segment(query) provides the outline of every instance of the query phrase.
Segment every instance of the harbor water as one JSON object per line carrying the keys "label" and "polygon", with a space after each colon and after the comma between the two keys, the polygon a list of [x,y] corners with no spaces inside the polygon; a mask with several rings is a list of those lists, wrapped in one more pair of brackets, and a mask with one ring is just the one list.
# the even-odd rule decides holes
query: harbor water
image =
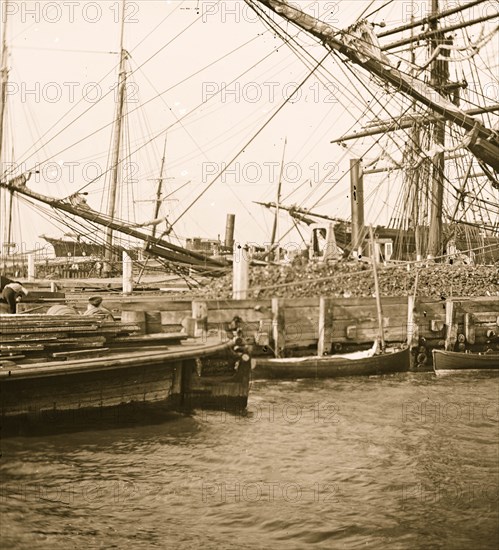
{"label": "harbor water", "polygon": [[207,549],[290,549],[313,548],[346,549],[494,549],[499,547],[499,421],[498,414],[499,378],[483,374],[436,377],[432,374],[405,374],[378,377],[284,382],[253,381],[247,414],[240,415],[202,410],[190,415],[173,415],[152,425],[129,425],[124,423],[102,429],[91,426],[86,431],[2,439],[0,548],[7,549]]}

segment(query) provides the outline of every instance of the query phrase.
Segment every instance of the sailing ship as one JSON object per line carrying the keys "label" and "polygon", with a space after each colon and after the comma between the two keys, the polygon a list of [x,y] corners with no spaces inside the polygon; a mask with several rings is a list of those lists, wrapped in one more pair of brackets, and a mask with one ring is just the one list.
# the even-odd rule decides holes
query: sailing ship
{"label": "sailing ship", "polygon": [[[246,406],[249,389],[250,359],[245,350],[230,340],[217,338],[187,339],[186,334],[134,335],[127,334],[122,339],[109,337],[116,327],[108,327],[103,319],[77,316],[28,315],[0,315],[0,382],[2,431],[15,433],[32,428],[38,430],[68,422],[71,429],[87,428],[91,418],[99,422],[104,418],[116,419],[116,411],[134,421],[144,410],[148,419],[154,410],[175,410],[196,407],[242,409]],[[125,77],[124,63],[127,55],[123,47],[124,3],[123,5],[118,96],[115,124],[111,187],[108,214],[101,214],[87,205],[85,193],[74,193],[60,200],[34,193],[30,197],[80,219],[103,226],[107,232],[104,248],[86,249],[77,237],[78,248],[72,246],[66,253],[70,256],[100,255],[104,251],[106,258],[111,262],[117,249],[112,237],[113,231],[121,231],[146,243],[148,251],[165,262],[204,272],[219,270],[226,263],[171,243],[139,229],[145,226],[156,226],[165,219],[159,217],[147,224],[131,224],[115,219],[115,205],[124,103]],[[2,209],[8,204],[7,243],[10,243],[13,190],[33,193],[27,186],[30,174],[11,177],[2,165],[2,188],[9,192],[2,195]],[[6,17],[3,31],[1,129],[3,125],[6,98],[5,89],[7,80]],[[4,139],[0,133],[0,145]]]}
{"label": "sailing ship", "polygon": [[85,257],[83,256],[103,258],[105,254],[105,246],[100,244],[84,241],[82,241],[79,235],[75,234],[62,238],[52,237],[44,234],[39,236],[53,246],[55,257]]}
{"label": "sailing ship", "polygon": [[[490,263],[497,260],[499,239],[497,206],[499,139],[493,120],[499,107],[483,95],[474,101],[470,99],[466,80],[450,81],[450,69],[455,55],[460,67],[475,61],[483,49],[493,44],[498,28],[483,27],[478,41],[462,43],[452,33],[466,31],[472,25],[485,25],[497,16],[491,9],[477,19],[465,19],[466,10],[483,5],[484,1],[476,0],[441,10],[437,0],[430,0],[430,15],[375,34],[377,10],[342,31],[282,0],[244,0],[274,30],[277,22],[268,16],[268,10],[277,13],[280,20],[291,23],[317,40],[343,65],[367,76],[371,84],[384,92],[373,101],[360,98],[373,119],[365,123],[365,130],[338,137],[332,141],[358,150],[358,140],[373,136],[375,141],[361,158],[351,159],[352,221],[334,221],[337,243],[350,256],[365,252],[363,177],[371,173],[400,172],[405,176],[405,188],[399,195],[399,203],[388,227],[377,226],[376,233],[380,242],[384,242],[386,254],[396,260],[442,259],[467,263]],[[60,211],[106,228],[106,254],[112,254],[112,233],[120,232],[145,242],[145,251],[169,264],[182,265],[214,274],[223,272],[228,263],[174,245],[164,237],[174,228],[170,224],[159,238],[139,229],[148,225],[126,223],[115,217],[115,187],[117,180],[117,167],[122,161],[119,148],[124,113],[122,101],[127,77],[125,66],[128,56],[121,39],[118,97],[111,168],[112,176],[107,215],[90,209],[79,192],[60,200],[30,190],[26,174],[2,180],[1,185],[9,193],[22,195],[50,205]],[[315,215],[314,208],[267,203],[280,211],[291,210],[296,219]],[[446,170],[450,162],[454,168],[465,169],[462,181]],[[422,60],[416,45],[423,45],[430,54],[430,60]],[[400,156],[396,159],[386,143],[391,141]],[[459,23],[446,24],[452,16],[463,16]],[[165,218],[151,220],[153,228]],[[374,150],[378,156],[366,165]],[[364,77],[359,87],[368,88]],[[394,35],[400,36],[398,40],[387,42]],[[421,26],[424,30],[417,34],[413,30]],[[389,167],[381,165],[387,159],[391,161]]]}
{"label": "sailing ship", "polygon": [[[487,45],[493,48],[498,29],[496,23],[486,24],[497,17],[497,11],[485,2],[476,0],[446,7],[443,2],[413,3],[410,22],[375,33],[375,26],[384,27],[384,20],[363,18],[344,30],[339,30],[284,0],[245,0],[271,25],[263,6],[297,28],[318,39],[334,58],[354,72],[355,68],[369,75],[369,86],[374,85],[384,93],[383,98],[370,94],[371,105],[359,96],[359,101],[372,116],[362,129],[336,138],[331,142],[353,150],[365,149],[366,159],[351,159],[351,184],[352,222],[325,215],[307,207],[269,202],[259,203],[268,208],[288,211],[293,219],[311,225],[319,220],[334,224],[336,240],[350,258],[364,248],[364,176],[383,173],[388,175],[403,172],[405,186],[399,196],[398,213],[391,216],[390,225],[375,227],[379,240],[389,244],[388,259],[405,260],[437,259],[458,263],[492,263],[499,260],[499,212],[497,200],[499,160],[498,104],[472,88],[464,75],[469,64],[473,79],[476,74],[475,62]],[[468,30],[472,26],[481,26],[478,39],[473,43]],[[461,80],[450,81],[450,69],[452,61]],[[414,17],[425,5],[429,6],[428,15],[422,18]],[[483,8],[478,18],[467,17],[475,7]],[[357,81],[369,96],[366,79]],[[498,82],[485,63],[485,70],[493,81]],[[375,140],[368,146],[364,145],[366,138]],[[413,33],[418,26],[423,32]],[[383,6],[372,11],[376,15]],[[398,39],[387,43],[396,34]],[[429,52],[429,59],[422,58]]]}
{"label": "sailing ship", "polygon": [[[218,240],[218,247],[211,240],[195,238],[187,239],[185,246],[174,244],[169,237],[171,230],[166,216],[159,213],[165,199],[163,187],[166,146],[166,139],[154,204],[154,218],[144,222],[133,222],[119,217],[117,199],[124,192],[120,187],[123,170],[129,169],[125,165],[126,153],[123,149],[123,142],[128,138],[125,134],[128,75],[130,70],[127,66],[130,57],[124,46],[124,32],[126,19],[126,0],[122,0],[120,20],[120,41],[118,75],[118,83],[116,89],[116,111],[113,124],[112,147],[109,165],[102,176],[109,174],[109,180],[104,187],[107,197],[107,212],[103,214],[91,208],[87,201],[88,192],[80,190],[60,199],[37,194],[30,197],[57,210],[57,220],[66,223],[71,232],[60,238],[44,235],[39,236],[53,247],[56,258],[89,260],[104,262],[104,266],[120,266],[123,251],[133,260],[143,261],[151,257],[169,273],[173,272],[182,276],[196,272],[215,274],[223,271],[227,264],[222,256],[227,254],[227,247]],[[2,213],[8,213],[1,218],[2,248],[1,253],[3,270],[10,273],[12,251],[19,245],[12,243],[15,196],[29,197],[21,192],[30,192],[28,182],[33,173],[39,173],[38,166],[31,170],[15,175],[19,167],[5,161],[5,118],[7,99],[8,71],[7,24],[10,12],[6,4],[3,20],[3,39],[1,81],[0,142],[0,160],[2,166],[0,202]],[[118,232],[133,239],[125,241],[117,238]],[[43,249],[43,261],[45,266],[48,257]],[[156,231],[161,225],[161,233],[157,236]]]}

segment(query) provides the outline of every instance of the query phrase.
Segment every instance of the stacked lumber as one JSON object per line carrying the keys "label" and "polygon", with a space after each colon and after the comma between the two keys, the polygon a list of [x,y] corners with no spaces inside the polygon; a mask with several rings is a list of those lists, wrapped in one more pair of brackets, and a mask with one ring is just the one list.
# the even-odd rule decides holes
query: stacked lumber
{"label": "stacked lumber", "polygon": [[132,324],[106,320],[98,316],[86,317],[75,315],[48,316],[31,314],[33,315],[0,315],[0,367],[3,363],[20,362],[24,363],[66,359],[98,356],[107,352],[114,339],[118,339],[139,332],[139,326]]}

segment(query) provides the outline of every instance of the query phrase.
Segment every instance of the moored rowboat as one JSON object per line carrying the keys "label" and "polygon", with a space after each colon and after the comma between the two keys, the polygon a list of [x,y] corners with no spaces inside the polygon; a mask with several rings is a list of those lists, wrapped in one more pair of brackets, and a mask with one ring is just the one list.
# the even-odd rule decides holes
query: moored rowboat
{"label": "moored rowboat", "polygon": [[388,350],[382,354],[374,354],[374,348],[367,351],[348,354],[325,356],[321,357],[317,356],[298,358],[274,358],[270,359],[262,358],[253,359],[253,378],[282,379],[311,378],[330,378],[346,376],[367,375],[379,375],[405,371],[409,370],[410,349],[406,348],[398,350]]}
{"label": "moored rowboat", "polygon": [[433,349],[433,367],[436,374],[444,374],[450,372],[485,370],[495,371],[499,372],[499,352],[486,353],[482,354],[478,353],[467,353]]}

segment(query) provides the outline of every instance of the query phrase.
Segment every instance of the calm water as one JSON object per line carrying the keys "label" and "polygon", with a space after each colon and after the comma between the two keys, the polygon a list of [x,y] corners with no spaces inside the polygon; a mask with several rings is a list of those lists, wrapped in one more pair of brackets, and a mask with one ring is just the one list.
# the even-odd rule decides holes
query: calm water
{"label": "calm water", "polygon": [[315,381],[253,383],[247,417],[204,411],[191,416],[176,416],[158,425],[86,431],[75,434],[5,439],[2,443],[1,480],[1,549],[181,548],[230,549],[369,548],[392,549],[496,549],[499,545],[498,487],[499,483],[499,422],[498,413],[499,379],[481,375],[436,378],[431,374],[406,374],[384,377]]}

